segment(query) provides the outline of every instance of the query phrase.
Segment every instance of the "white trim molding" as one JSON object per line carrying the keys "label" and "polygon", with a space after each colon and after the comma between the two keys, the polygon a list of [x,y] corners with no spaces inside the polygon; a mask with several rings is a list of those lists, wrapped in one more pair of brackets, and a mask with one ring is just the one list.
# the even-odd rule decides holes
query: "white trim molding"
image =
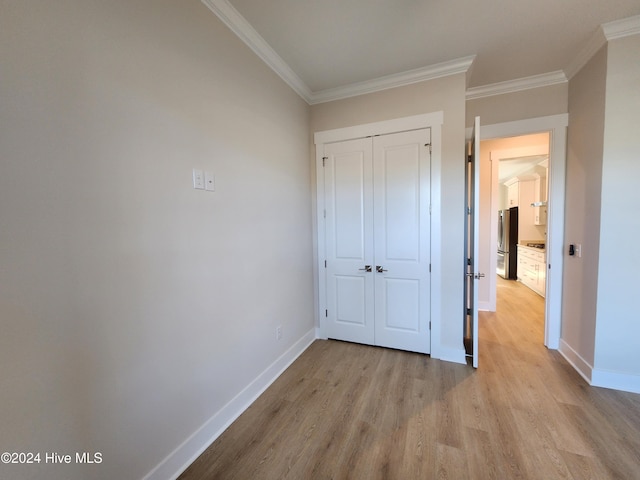
{"label": "white trim molding", "polygon": [[226,0],[200,0],[228,27],[261,59],[277,74],[302,98],[310,105],[342,99],[420,82],[450,75],[467,72],[475,59],[474,55],[441,63],[348,85],[314,92],[305,83],[287,64],[238,11]]}
{"label": "white trim molding", "polygon": [[270,365],[242,391],[207,421],[145,476],[143,480],[157,480],[176,479],[214,441],[304,352],[316,340],[316,329],[314,328],[306,333],[275,361]]}
{"label": "white trim molding", "polygon": [[608,41],[633,35],[640,34],[640,15],[634,16],[602,24],[602,28],[604,35]]}
{"label": "white trim molding", "polygon": [[[481,127],[481,140],[516,136],[542,132],[550,132],[549,154],[550,158],[549,183],[549,197],[551,201],[549,207],[547,226],[547,264],[553,264],[547,275],[547,290],[545,313],[545,345],[550,349],[558,349],[561,335],[563,259],[566,158],[566,139],[568,123],[568,114],[554,115],[485,126]],[[494,225],[497,225],[497,220],[492,220]]]}
{"label": "white trim molding", "polygon": [[456,348],[444,347],[440,346],[437,351],[437,357],[432,352],[431,357],[436,358],[442,361],[461,364],[467,364],[465,348]]}
{"label": "white trim molding", "polygon": [[595,368],[592,370],[591,385],[596,387],[600,387],[640,394],[640,376],[632,374],[603,370]]}
{"label": "white trim molding", "polygon": [[435,125],[442,125],[444,120],[442,111],[405,117],[377,122],[330,130],[321,131],[314,134],[314,144],[318,145],[372,136],[431,127]]}
{"label": "white trim molding", "polygon": [[441,157],[442,126],[445,114],[441,111],[436,112],[317,132],[314,133],[314,143],[316,147],[316,217],[317,251],[314,260],[316,266],[315,273],[318,277],[315,282],[318,287],[318,300],[319,338],[326,338],[325,312],[326,306],[326,284],[323,280],[324,273],[325,229],[323,218],[325,188],[322,161],[325,144],[377,135],[427,128],[431,129],[432,156],[431,171],[432,184],[431,189],[432,206],[431,217],[432,230],[431,241],[432,280],[431,285],[431,340],[430,357],[460,363],[466,363],[464,348],[455,349],[442,345],[441,335],[442,325],[441,314],[442,310],[441,301],[442,296],[441,285],[442,272],[441,257],[442,248],[440,231],[441,219]]}
{"label": "white trim molding", "polygon": [[558,351],[565,359],[580,375],[587,383],[591,385],[591,381],[593,369],[593,366],[587,361],[563,339],[561,338]]}
{"label": "white trim molding", "polygon": [[262,60],[277,74],[302,98],[309,103],[312,95],[311,90],[277,53],[270,46],[238,11],[226,0],[200,0]]}
{"label": "white trim molding", "polygon": [[559,351],[567,361],[583,378],[588,384],[594,387],[598,387],[624,391],[632,393],[640,393],[640,376],[633,374],[612,371],[595,368],[587,361],[565,341],[561,339]]}
{"label": "white trim molding", "polygon": [[465,57],[420,68],[377,78],[340,87],[313,92],[309,104],[315,104],[322,103],[389,89],[460,73],[465,73],[469,71],[476,57],[476,55]]}
{"label": "white trim molding", "polygon": [[[302,98],[310,105],[328,102],[412,84],[460,73],[469,74],[477,55],[468,56],[399,73],[384,76],[369,80],[314,92],[307,85],[289,66],[237,10],[226,0],[200,0],[286,83]],[[574,76],[607,41],[640,33],[640,15],[602,24],[581,53],[563,70],[551,72],[467,89],[466,100],[476,99],[565,83]]]}
{"label": "white trim molding", "polygon": [[466,92],[466,100],[472,100],[492,96],[510,93],[565,83],[568,81],[563,71],[552,72],[496,83],[483,86],[468,88]]}
{"label": "white trim molding", "polygon": [[567,79],[573,78],[600,49],[609,41],[633,35],[640,34],[640,15],[635,16],[602,24],[593,35],[588,43],[573,61],[564,69]]}

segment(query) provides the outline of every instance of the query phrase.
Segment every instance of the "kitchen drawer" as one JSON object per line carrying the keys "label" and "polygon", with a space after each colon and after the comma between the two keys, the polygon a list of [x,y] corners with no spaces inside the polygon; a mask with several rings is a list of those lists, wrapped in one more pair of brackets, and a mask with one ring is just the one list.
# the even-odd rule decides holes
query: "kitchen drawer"
{"label": "kitchen drawer", "polygon": [[519,255],[518,258],[518,267],[531,270],[535,270],[535,266],[538,262],[531,258],[527,256],[523,255]]}
{"label": "kitchen drawer", "polygon": [[535,262],[545,263],[545,253],[535,249],[518,246],[518,258],[527,258]]}
{"label": "kitchen drawer", "polygon": [[538,252],[534,251],[532,252],[528,252],[531,254],[531,258],[535,260],[536,262],[545,263],[545,253],[543,252]]}

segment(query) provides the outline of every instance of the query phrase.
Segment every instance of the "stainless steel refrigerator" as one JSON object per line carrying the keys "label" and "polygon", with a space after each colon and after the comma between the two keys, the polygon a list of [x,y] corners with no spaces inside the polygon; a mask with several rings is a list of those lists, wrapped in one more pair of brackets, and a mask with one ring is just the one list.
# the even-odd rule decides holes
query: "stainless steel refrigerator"
{"label": "stainless steel refrigerator", "polygon": [[498,220],[498,251],[497,274],[506,279],[517,279],[517,250],[516,246],[518,242],[518,207],[513,207],[509,209],[499,211]]}

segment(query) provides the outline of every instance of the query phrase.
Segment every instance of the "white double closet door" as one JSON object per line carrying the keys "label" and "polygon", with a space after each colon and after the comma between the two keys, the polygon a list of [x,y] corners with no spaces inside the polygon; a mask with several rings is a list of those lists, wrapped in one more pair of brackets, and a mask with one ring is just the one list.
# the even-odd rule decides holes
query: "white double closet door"
{"label": "white double closet door", "polygon": [[326,336],[331,338],[430,354],[430,128],[333,143],[324,145],[325,227],[326,269]]}

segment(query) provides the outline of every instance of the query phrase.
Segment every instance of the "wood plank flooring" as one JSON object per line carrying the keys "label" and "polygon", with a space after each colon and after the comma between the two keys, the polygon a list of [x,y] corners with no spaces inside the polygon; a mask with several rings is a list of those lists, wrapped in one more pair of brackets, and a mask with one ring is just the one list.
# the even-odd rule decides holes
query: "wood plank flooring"
{"label": "wood plank flooring", "polygon": [[209,479],[407,479],[544,479],[595,480],[640,478],[640,395],[590,387],[559,354],[543,347],[543,299],[519,283],[498,278],[498,313],[481,313],[479,369],[432,359],[428,356],[335,341],[317,341],[181,475],[180,480]]}

